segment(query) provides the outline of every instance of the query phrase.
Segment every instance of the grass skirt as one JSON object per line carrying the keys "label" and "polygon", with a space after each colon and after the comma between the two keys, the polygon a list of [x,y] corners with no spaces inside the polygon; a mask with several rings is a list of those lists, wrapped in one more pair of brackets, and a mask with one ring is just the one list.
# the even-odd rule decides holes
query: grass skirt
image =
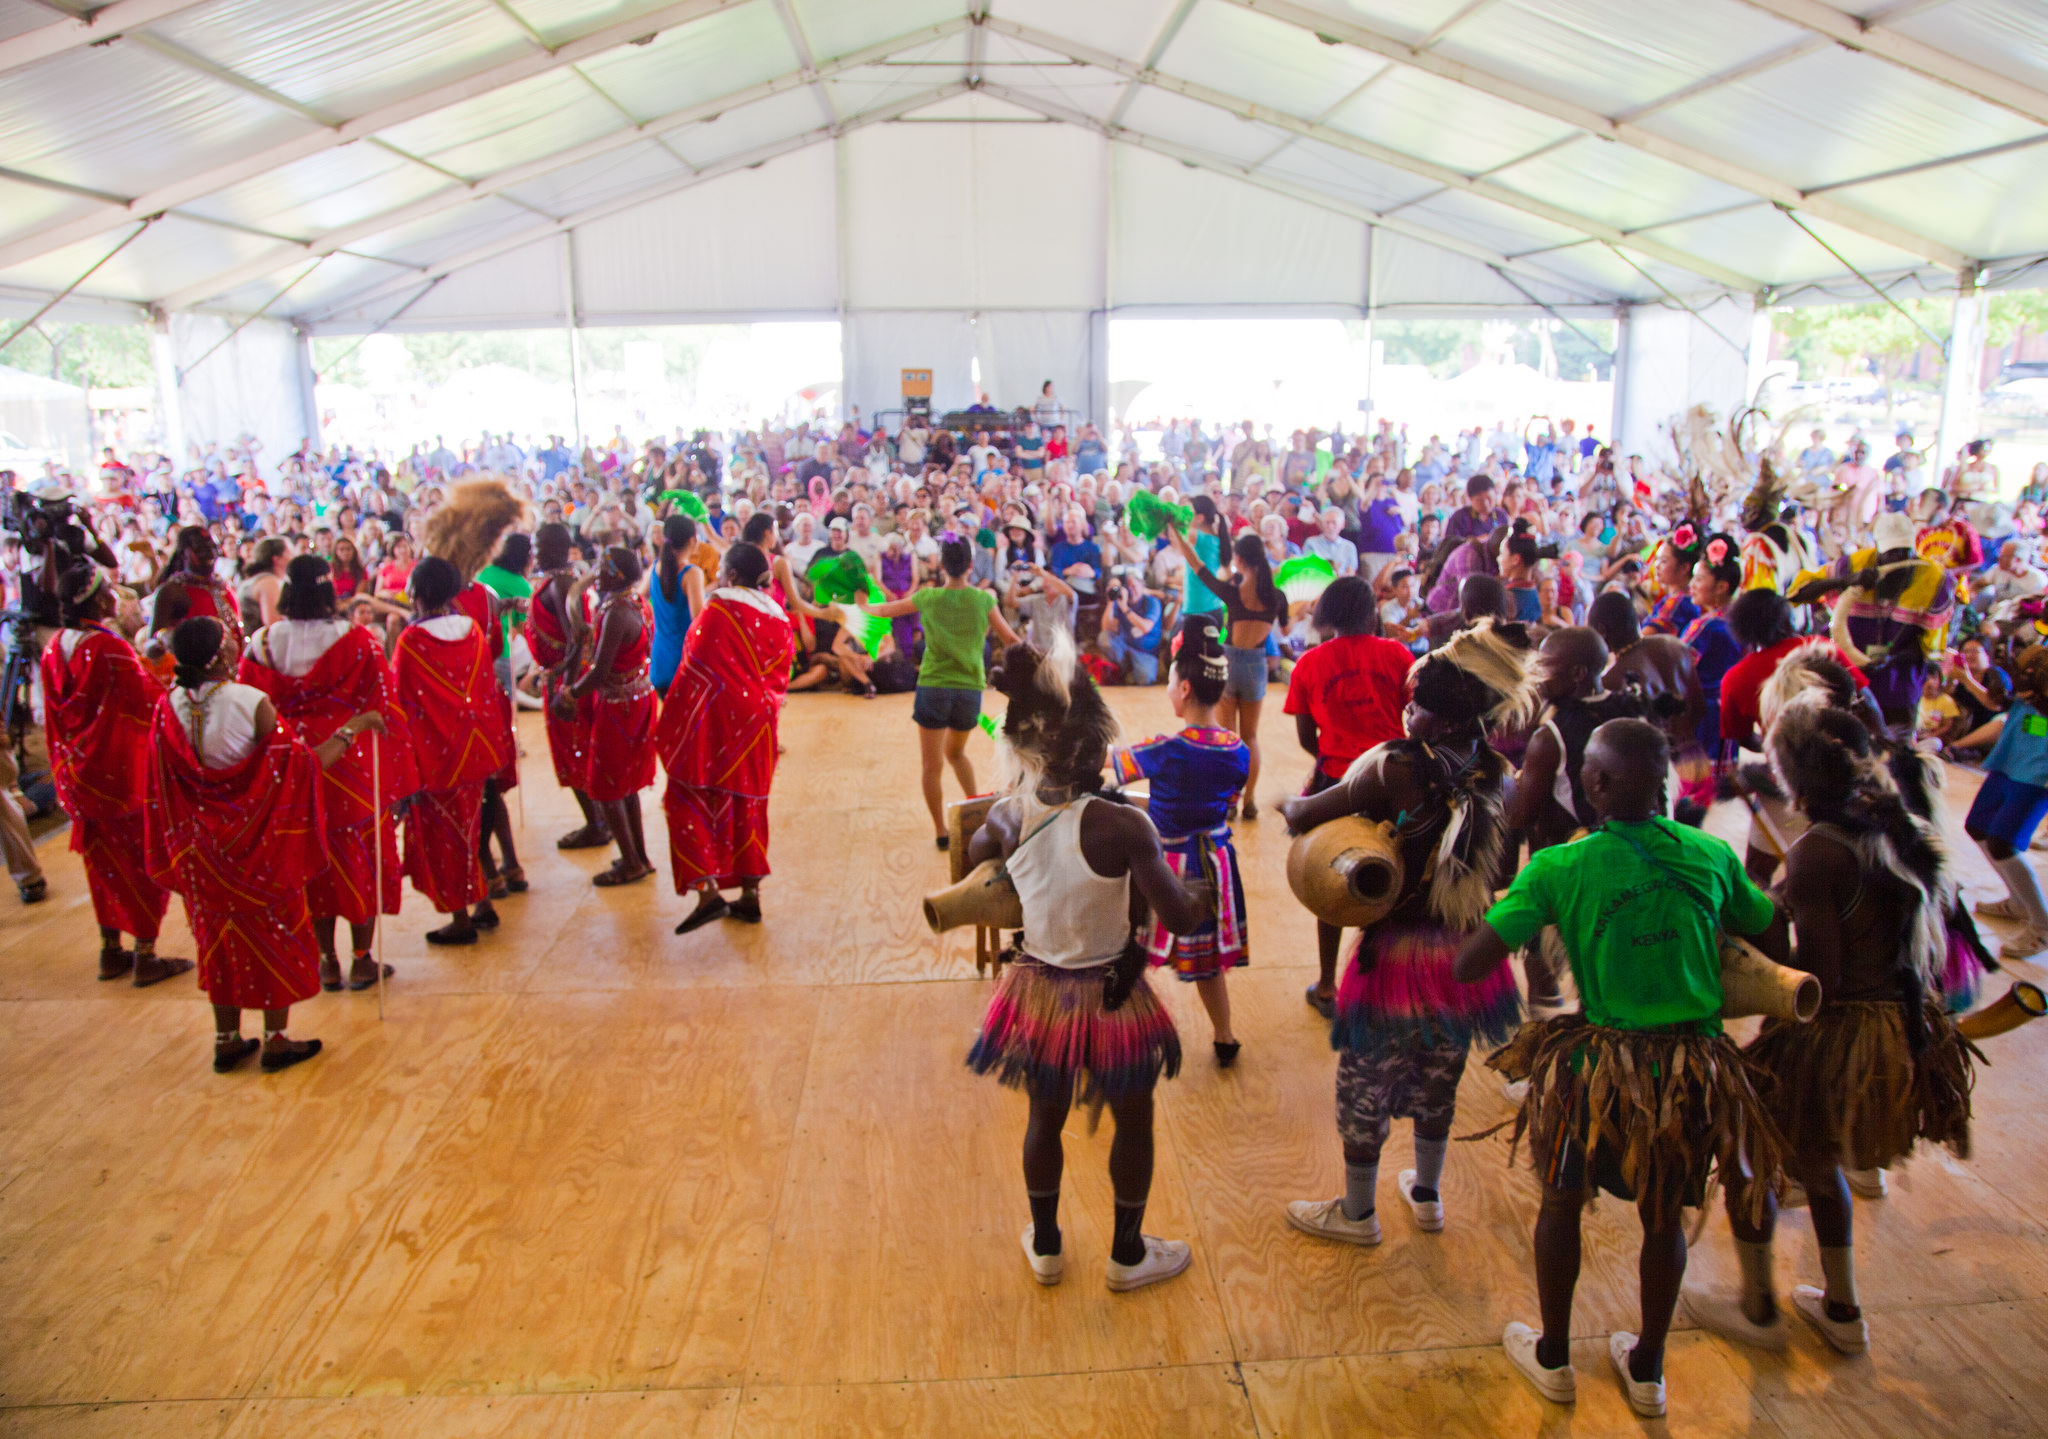
{"label": "grass skirt", "polygon": [[1968,1158],[1974,1060],[1982,1057],[1957,1031],[1936,1000],[1925,1005],[1928,1043],[1917,1066],[1906,1042],[1904,1005],[1896,1002],[1825,1003],[1811,1024],[1770,1020],[1744,1052],[1774,1078],[1765,1102],[1794,1156],[1841,1156],[1841,1162],[1857,1169],[1885,1168],[1910,1154],[1919,1139],[1946,1145],[1961,1158]]}
{"label": "grass skirt", "polygon": [[1032,1092],[1049,1083],[1073,1083],[1077,1102],[1089,1109],[1093,1124],[1105,1104],[1151,1089],[1162,1074],[1177,1076],[1183,1058],[1177,1029],[1141,974],[1124,1004],[1113,1013],[1103,1009],[1103,988],[1108,966],[1070,970],[1049,966],[1027,956],[1007,966],[966,1063],[979,1074],[995,1073],[1002,1084]]}
{"label": "grass skirt", "polygon": [[1410,1050],[1468,1046],[1475,1038],[1496,1044],[1509,1039],[1520,1016],[1520,1004],[1510,968],[1503,964],[1478,984],[1462,984],[1452,976],[1461,937],[1433,920],[1386,920],[1362,933],[1338,990],[1331,1040],[1333,1049],[1371,1055]]}
{"label": "grass skirt", "polygon": [[1529,1079],[1529,1089],[1514,1123],[1509,1160],[1526,1132],[1545,1182],[1568,1189],[1558,1178],[1573,1155],[1583,1155],[1586,1199],[1594,1197],[1593,1175],[1616,1174],[1658,1228],[1674,1224],[1687,1198],[1699,1192],[1710,1169],[1744,1182],[1753,1222],[1760,1222],[1764,1194],[1780,1185],[1785,1145],[1757,1090],[1754,1063],[1725,1036],[1620,1030],[1592,1025],[1579,1014],[1526,1023],[1512,1041],[1488,1059],[1489,1066],[1512,1080]]}

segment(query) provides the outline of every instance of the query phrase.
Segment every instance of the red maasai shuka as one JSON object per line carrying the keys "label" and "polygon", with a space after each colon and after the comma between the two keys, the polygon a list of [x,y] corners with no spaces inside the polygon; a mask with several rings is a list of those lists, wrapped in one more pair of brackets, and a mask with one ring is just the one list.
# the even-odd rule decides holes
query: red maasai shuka
{"label": "red maasai shuka", "polygon": [[[283,722],[311,748],[325,741],[356,713],[373,710],[385,715],[386,734],[363,733],[321,777],[329,867],[311,882],[306,899],[314,917],[337,917],[352,924],[369,923],[377,913],[377,860],[370,838],[374,827],[383,850],[381,912],[398,914],[403,893],[393,804],[418,788],[408,728],[381,645],[368,629],[353,628],[324,653],[304,676],[287,676],[246,651],[240,662],[237,680],[266,692]],[[373,775],[381,781],[381,794],[373,794]]]}
{"label": "red maasai shuka", "polygon": [[181,894],[198,949],[198,983],[214,1004],[249,1009],[282,1009],[319,992],[318,951],[306,902],[306,887],[326,865],[318,765],[305,744],[281,724],[266,743],[235,765],[213,770],[200,762],[166,695],[156,707],[150,756],[149,804],[145,843],[149,871],[158,883]]}
{"label": "red maasai shuka", "polygon": [[518,784],[517,748],[511,696],[496,684],[495,660],[504,643],[502,625],[492,615],[493,592],[479,581],[474,581],[457,597],[456,606],[471,618],[484,640],[491,692],[495,697],[497,721],[489,733],[500,761],[493,777],[500,792],[508,791]]}
{"label": "red maasai shuka", "polygon": [[655,741],[668,777],[664,798],[675,887],[682,894],[707,879],[722,885],[768,875],[768,799],[776,763],[777,729],[795,643],[790,621],[782,609],[760,591],[723,588],[712,591],[686,637],[679,667],[661,708]]}
{"label": "red maasai shuka", "polygon": [[397,689],[411,739],[419,787],[407,812],[403,868],[417,890],[444,913],[481,900],[486,892],[478,851],[483,783],[500,769],[498,691],[493,665],[480,628],[451,641],[438,639],[417,623],[402,633],[393,658]]}
{"label": "red maasai shuka", "polygon": [[614,656],[607,679],[588,697],[591,717],[587,793],[594,802],[612,804],[653,784],[655,776],[654,738],[657,720],[657,700],[648,679],[653,620],[646,602],[636,595],[613,601],[633,605],[641,621],[637,636],[624,642]]}
{"label": "red maasai shuka", "polygon": [[[586,790],[590,747],[591,705],[588,697],[577,702],[574,716],[566,721],[556,715],[553,702],[556,693],[567,685],[566,677],[549,676],[543,691],[545,727],[556,780],[562,787],[578,791]],[[569,641],[552,611],[536,601],[532,606],[526,635],[535,663],[549,672],[561,666],[568,653]]]}
{"label": "red maasai shuka", "polygon": [[58,802],[72,819],[71,848],[82,857],[97,923],[102,927],[153,941],[169,903],[169,893],[149,876],[143,849],[149,766],[149,745],[155,707],[165,692],[124,638],[97,626],[87,629],[67,660],[63,651],[64,632],[51,639],[41,658],[47,741]]}

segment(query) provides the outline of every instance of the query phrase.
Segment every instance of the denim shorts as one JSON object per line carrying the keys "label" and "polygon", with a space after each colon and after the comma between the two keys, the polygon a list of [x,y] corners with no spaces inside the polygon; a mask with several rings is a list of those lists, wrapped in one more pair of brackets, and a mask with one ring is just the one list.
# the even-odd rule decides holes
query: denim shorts
{"label": "denim shorts", "polygon": [[915,691],[912,713],[913,722],[923,729],[934,730],[971,731],[976,728],[980,716],[983,695],[981,690],[919,686]]}
{"label": "denim shorts", "polygon": [[1228,672],[1225,695],[1240,702],[1260,702],[1265,698],[1267,690],[1267,655],[1264,647],[1243,648],[1225,645]]}

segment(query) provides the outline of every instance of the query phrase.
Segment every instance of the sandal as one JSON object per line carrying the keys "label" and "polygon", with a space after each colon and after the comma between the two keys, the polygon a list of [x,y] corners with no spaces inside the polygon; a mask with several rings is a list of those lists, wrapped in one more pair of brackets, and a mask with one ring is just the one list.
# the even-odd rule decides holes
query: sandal
{"label": "sandal", "polygon": [[1320,995],[1316,986],[1312,985],[1306,989],[1306,1002],[1326,1019],[1335,1019],[1335,998]]}
{"label": "sandal", "polygon": [[729,917],[745,923],[758,924],[762,922],[762,912],[758,894],[744,894],[738,899],[728,903]]}
{"label": "sandal", "polygon": [[48,882],[46,878],[40,877],[18,884],[18,892],[21,902],[25,905],[37,904],[48,897]]}
{"label": "sandal", "polygon": [[[103,950],[97,977],[102,982],[116,980],[128,977],[132,972],[135,958],[130,950]],[[116,959],[118,966],[110,970],[107,966],[107,961],[110,956]]]}
{"label": "sandal", "polygon": [[[368,956],[362,956],[353,961],[346,987],[352,992],[361,992],[379,983],[378,965]],[[390,980],[395,974],[395,967],[388,963],[381,965],[381,978]],[[369,973],[365,975],[361,973],[365,961],[368,961]]]}
{"label": "sandal", "polygon": [[319,977],[322,990],[326,992],[339,992],[345,987],[337,958],[322,956],[319,965]]}
{"label": "sandal", "polygon": [[599,887],[617,887],[636,883],[654,874],[655,870],[651,865],[636,871],[625,871],[616,866],[600,872],[592,877],[592,885]]}
{"label": "sandal", "polygon": [[478,933],[475,928],[468,926],[458,926],[452,923],[439,929],[427,931],[424,937],[429,944],[447,946],[475,945],[478,941]]}
{"label": "sandal", "polygon": [[259,1039],[238,1037],[230,1044],[224,1046],[216,1043],[213,1060],[213,1071],[218,1074],[225,1074],[237,1068],[252,1054],[262,1047]]}
{"label": "sandal", "polygon": [[136,964],[136,976],[133,981],[133,988],[146,988],[192,971],[196,966],[193,960],[156,956],[151,956],[161,967],[159,971],[147,977],[142,976],[140,959]]}
{"label": "sandal", "polygon": [[488,882],[487,887],[487,897],[493,900],[507,897],[509,890],[507,885],[502,876],[492,876]]}
{"label": "sandal", "polygon": [[613,842],[607,827],[586,825],[558,838],[557,848],[561,850],[571,850],[606,847]]}
{"label": "sandal", "polygon": [[500,878],[504,888],[511,893],[526,893],[530,887],[523,868],[515,865],[501,870]]}
{"label": "sandal", "polygon": [[479,930],[488,930],[497,928],[501,918],[487,900],[471,907],[471,924]]}
{"label": "sandal", "polygon": [[684,935],[706,925],[728,917],[732,907],[720,895],[700,899],[697,908],[675,927],[674,934]]}

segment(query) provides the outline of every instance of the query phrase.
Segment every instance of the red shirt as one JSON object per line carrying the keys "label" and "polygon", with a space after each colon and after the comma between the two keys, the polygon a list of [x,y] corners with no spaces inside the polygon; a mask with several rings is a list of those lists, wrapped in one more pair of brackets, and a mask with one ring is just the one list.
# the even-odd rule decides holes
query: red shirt
{"label": "red shirt", "polygon": [[1292,671],[1284,712],[1290,715],[1308,714],[1318,727],[1319,768],[1331,778],[1339,778],[1357,757],[1382,743],[1402,738],[1407,674],[1416,657],[1401,643],[1378,636],[1339,636],[1310,648]]}
{"label": "red shirt", "polygon": [[[1774,674],[1784,658],[1801,645],[1812,641],[1813,636],[1795,635],[1764,650],[1746,655],[1727,670],[1722,679],[1720,691],[1720,733],[1723,740],[1737,742],[1749,738],[1760,723],[1760,690]],[[1847,656],[1836,646],[1828,645],[1831,656],[1847,668],[1860,687],[1868,687],[1868,680],[1862,672],[1849,663]]]}

